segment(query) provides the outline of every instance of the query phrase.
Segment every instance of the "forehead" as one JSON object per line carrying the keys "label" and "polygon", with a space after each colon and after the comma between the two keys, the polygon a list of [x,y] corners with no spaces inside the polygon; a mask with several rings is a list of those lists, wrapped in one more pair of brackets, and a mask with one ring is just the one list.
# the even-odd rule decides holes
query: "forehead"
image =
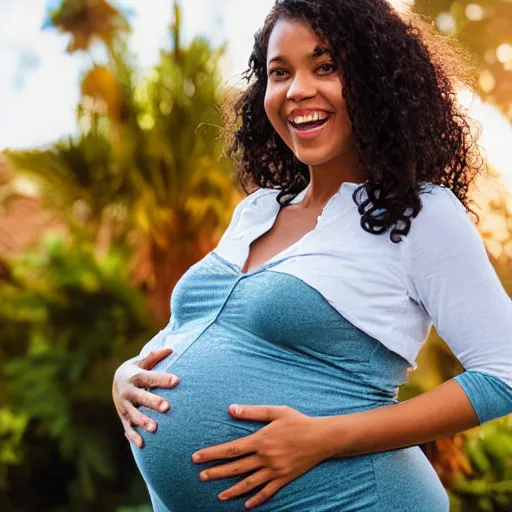
{"label": "forehead", "polygon": [[316,34],[310,26],[306,22],[282,18],[277,21],[270,35],[268,44],[267,57],[267,63],[275,59],[282,60],[294,60],[311,59],[324,53],[329,46],[327,42]]}

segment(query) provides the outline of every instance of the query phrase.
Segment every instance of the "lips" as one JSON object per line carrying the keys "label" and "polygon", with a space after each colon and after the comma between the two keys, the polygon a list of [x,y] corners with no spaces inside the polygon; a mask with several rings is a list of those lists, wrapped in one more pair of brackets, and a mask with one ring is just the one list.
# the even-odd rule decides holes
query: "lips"
{"label": "lips", "polygon": [[300,108],[295,108],[286,116],[288,120],[299,116],[305,116],[310,115],[316,113],[331,114],[332,112],[322,108],[310,108],[306,109]]}
{"label": "lips", "polygon": [[312,126],[307,124],[305,126],[297,125],[291,121],[287,119],[287,123],[289,123],[290,128],[297,138],[302,139],[311,139],[317,137],[329,124],[333,116],[331,114],[320,124],[316,126]]}
{"label": "lips", "polygon": [[323,125],[329,120],[330,116],[330,115],[325,118],[321,120],[318,120],[305,123],[298,124],[290,120],[289,121],[290,124],[296,129],[301,131],[305,131],[314,128],[319,127]]}

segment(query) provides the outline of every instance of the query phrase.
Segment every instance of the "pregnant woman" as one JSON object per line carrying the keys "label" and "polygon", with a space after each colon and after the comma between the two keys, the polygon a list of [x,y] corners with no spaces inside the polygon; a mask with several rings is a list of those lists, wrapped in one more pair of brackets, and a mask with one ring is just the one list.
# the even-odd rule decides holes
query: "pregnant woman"
{"label": "pregnant woman", "polygon": [[[256,37],[247,78],[251,81],[235,106],[238,123],[228,154],[236,158],[241,184],[256,189],[237,205],[230,224],[216,248],[187,270],[172,292],[170,323],[145,346],[140,356],[121,365],[114,378],[113,396],[138,466],[149,490],[155,512],[232,512],[254,507],[271,512],[446,512],[450,508],[446,491],[418,444],[467,429],[512,412],[512,304],[493,269],[477,231],[467,214],[471,181],[483,169],[466,115],[455,101],[456,68],[462,64],[451,46],[445,46],[415,21],[402,19],[384,0],[281,0],[276,3]],[[467,371],[429,392],[399,404],[396,388],[405,383],[432,323]]]}

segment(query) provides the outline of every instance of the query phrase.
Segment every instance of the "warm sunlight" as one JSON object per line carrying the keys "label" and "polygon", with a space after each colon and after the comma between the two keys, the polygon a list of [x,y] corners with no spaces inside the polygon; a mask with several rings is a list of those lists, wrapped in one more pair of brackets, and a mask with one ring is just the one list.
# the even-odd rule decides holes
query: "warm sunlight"
{"label": "warm sunlight", "polygon": [[312,510],[447,511],[512,510],[512,253],[512,0],[0,0],[0,511],[199,512]]}
{"label": "warm sunlight", "polygon": [[401,12],[407,10],[414,2],[414,0],[389,0],[389,1],[397,11]]}
{"label": "warm sunlight", "polygon": [[[5,114],[0,121],[0,147],[24,147],[44,144],[64,134],[73,132],[75,123],[75,105],[78,93],[77,83],[81,66],[86,62],[85,57],[73,59],[63,51],[67,40],[56,33],[39,30],[45,8],[46,0],[29,0],[10,4],[11,23],[4,22],[9,16],[1,18],[3,36],[9,43],[0,54],[5,58],[0,83],[0,105]],[[199,32],[211,35],[218,42],[225,39],[229,44],[227,54],[223,62],[222,71],[227,83],[233,85],[238,83],[252,45],[253,34],[262,22],[273,0],[243,3],[232,3],[228,10],[225,5],[226,0],[215,4],[206,0],[189,0],[197,10],[209,14],[201,17],[184,15],[184,21],[187,38]],[[122,4],[130,7],[136,14],[133,18],[133,48],[144,68],[151,67],[158,55],[158,48],[167,42],[167,28],[171,10],[169,0],[152,0],[151,5],[123,0]],[[472,106],[475,117],[485,126],[481,141],[493,166],[502,173],[508,186],[512,189],[512,160],[509,155],[509,149],[512,145],[512,129],[507,119],[493,107],[475,99]],[[413,4],[414,0],[388,0],[398,11],[403,12]],[[33,55],[34,65],[29,68],[24,64],[28,56],[18,52],[18,48],[25,48],[26,55]],[[45,91],[47,101],[39,102],[41,90]],[[243,25],[238,21],[243,18],[247,20]],[[53,76],[60,76],[59,82],[54,80]],[[27,28],[20,32],[20,27]]]}
{"label": "warm sunlight", "polygon": [[[472,117],[482,125],[482,132],[479,143],[484,150],[489,163],[503,178],[504,183],[512,190],[512,160],[511,156],[512,140],[512,126],[509,119],[493,105],[484,102],[477,96],[464,89],[458,95],[460,103],[470,109]],[[388,0],[399,12],[404,12],[414,4],[414,0]],[[476,4],[469,4],[465,15],[470,19],[477,20],[481,15],[481,7]],[[510,44],[502,44],[499,48],[498,60],[505,62],[512,53]]]}
{"label": "warm sunlight", "polygon": [[512,143],[512,125],[506,116],[494,106],[488,103],[483,102],[479,97],[464,89],[458,94],[459,100],[464,107],[470,108],[471,114],[475,120],[482,124],[482,133],[478,143],[485,149],[487,159],[492,167],[499,171],[508,187],[512,190],[512,159],[510,159]]}

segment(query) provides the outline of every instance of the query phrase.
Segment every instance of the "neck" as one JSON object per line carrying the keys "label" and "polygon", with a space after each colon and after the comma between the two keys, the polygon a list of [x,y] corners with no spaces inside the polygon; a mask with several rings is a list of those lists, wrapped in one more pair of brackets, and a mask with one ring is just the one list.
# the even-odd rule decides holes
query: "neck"
{"label": "neck", "polygon": [[310,186],[302,202],[303,207],[310,207],[314,208],[325,204],[334,194],[338,192],[344,182],[359,183],[364,183],[367,178],[365,173],[360,163],[356,150],[353,148],[347,152],[328,162],[313,166],[309,166],[310,176]]}

